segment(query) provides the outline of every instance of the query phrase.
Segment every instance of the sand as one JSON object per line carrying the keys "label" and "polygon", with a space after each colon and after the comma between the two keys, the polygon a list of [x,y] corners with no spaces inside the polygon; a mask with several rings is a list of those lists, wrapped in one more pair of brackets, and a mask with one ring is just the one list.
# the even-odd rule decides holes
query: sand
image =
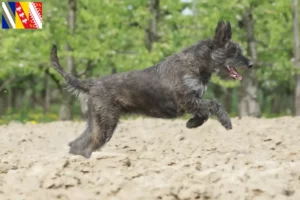
{"label": "sand", "polygon": [[68,142],[78,136],[84,128],[84,122],[57,122],[42,124],[23,124],[12,123],[8,125],[0,126],[0,200],[8,199],[15,200],[27,199],[32,200],[66,199],[73,200],[111,199],[130,200],[189,200],[195,199],[212,200],[260,200],[279,199],[300,200],[300,118],[284,117],[273,119],[255,119],[251,118],[233,119],[233,130],[227,131],[216,120],[210,120],[201,127],[192,130],[185,128],[185,121],[179,120],[165,120],[144,118],[122,121],[118,127],[112,139],[101,151],[93,153],[90,159],[68,154]]}

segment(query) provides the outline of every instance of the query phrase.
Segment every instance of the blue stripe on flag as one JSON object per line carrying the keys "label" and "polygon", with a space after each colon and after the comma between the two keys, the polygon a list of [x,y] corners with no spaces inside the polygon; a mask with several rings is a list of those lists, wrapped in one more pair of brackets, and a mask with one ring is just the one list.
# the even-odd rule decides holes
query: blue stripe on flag
{"label": "blue stripe on flag", "polygon": [[9,27],[3,15],[2,16],[2,29],[9,29]]}
{"label": "blue stripe on flag", "polygon": [[15,7],[16,3],[16,2],[8,2],[9,5],[11,9],[14,16],[13,17],[15,16],[15,12],[16,6]]}

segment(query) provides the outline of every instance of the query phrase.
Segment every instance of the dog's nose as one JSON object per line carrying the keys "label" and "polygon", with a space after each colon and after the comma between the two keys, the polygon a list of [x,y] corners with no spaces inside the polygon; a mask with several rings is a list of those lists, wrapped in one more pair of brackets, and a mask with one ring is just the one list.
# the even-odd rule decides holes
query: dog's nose
{"label": "dog's nose", "polygon": [[251,61],[248,63],[248,68],[252,68],[253,64]]}

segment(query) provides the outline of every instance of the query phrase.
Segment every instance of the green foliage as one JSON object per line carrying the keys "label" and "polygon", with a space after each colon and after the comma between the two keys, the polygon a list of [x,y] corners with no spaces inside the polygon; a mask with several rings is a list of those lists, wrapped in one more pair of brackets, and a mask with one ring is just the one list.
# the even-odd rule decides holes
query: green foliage
{"label": "green foliage", "polygon": [[[245,31],[238,26],[238,22],[246,9],[252,7],[260,61],[271,62],[274,66],[272,70],[267,67],[262,66],[257,71],[258,79],[262,81],[268,79],[271,83],[264,83],[274,88],[279,82],[272,82],[272,78],[283,82],[289,80],[293,74],[291,59],[292,47],[292,38],[290,34],[292,29],[291,17],[291,2],[284,0],[272,1],[244,0],[222,1],[217,0],[203,1],[197,1],[197,16],[184,16],[181,12],[187,6],[192,8],[191,2],[183,4],[172,0],[160,1],[159,34],[160,40],[155,44],[153,52],[148,52],[144,44],[145,36],[145,29],[151,16],[150,12],[147,6],[147,1],[128,0],[124,1],[109,1],[77,0],[76,32],[74,36],[70,36],[66,23],[67,12],[66,14],[67,2],[55,1],[43,1],[44,10],[43,19],[43,29],[38,31],[24,30],[3,30],[0,35],[1,45],[0,51],[1,59],[0,78],[4,79],[17,74],[23,75],[30,74],[40,75],[41,71],[39,66],[45,67],[49,65],[49,52],[52,43],[57,43],[59,47],[59,54],[62,58],[68,54],[64,50],[66,42],[70,41],[79,71],[84,69],[88,60],[99,61],[93,75],[106,75],[110,73],[112,67],[116,67],[118,71],[124,71],[144,68],[154,64],[171,54],[176,52],[202,39],[212,36],[217,21],[221,18],[231,20],[233,27],[233,39],[242,44],[244,49],[246,48]],[[213,80],[219,85],[224,83],[218,79]],[[224,84],[228,87],[238,86],[238,84]]]}
{"label": "green foliage", "polygon": [[[65,51],[65,46],[68,41],[74,50],[72,54],[76,59],[77,72],[83,71],[90,60],[96,64],[90,76],[103,76],[111,74],[113,67],[119,72],[148,67],[192,44],[199,40],[211,37],[215,30],[216,22],[220,19],[227,19],[231,21],[233,29],[233,39],[242,45],[245,52],[247,43],[245,30],[238,25],[245,11],[251,8],[255,24],[255,36],[257,41],[258,59],[264,64],[255,69],[260,89],[269,92],[279,87],[283,87],[283,90],[289,90],[294,87],[293,76],[295,72],[291,61],[292,55],[292,17],[291,2],[286,0],[233,0],[229,1],[209,0],[198,0],[196,5],[197,15],[193,16],[182,16],[182,10],[186,7],[193,8],[192,3],[182,3],[172,0],[165,0],[160,2],[160,13],[158,27],[159,40],[155,43],[151,52],[147,50],[145,43],[145,30],[152,16],[147,5],[147,1],[129,0],[117,1],[103,0],[99,1],[93,0],[77,0],[76,30],[74,36],[70,35],[67,26],[67,1],[52,0],[48,1],[43,1],[43,30],[1,30],[0,35],[0,82],[15,77],[24,77],[31,74],[39,81],[35,87],[39,91],[43,90],[43,80],[45,68],[50,66],[49,57],[51,45],[54,43],[58,44],[60,61],[65,64],[65,57],[70,54]],[[241,83],[234,81],[225,81],[215,76],[211,79],[213,84],[227,88],[238,88]],[[51,73],[62,82],[61,78],[51,69]],[[24,84],[17,87],[28,89],[28,85]],[[28,115],[28,119],[36,119]],[[52,83],[52,87],[56,86]]]}

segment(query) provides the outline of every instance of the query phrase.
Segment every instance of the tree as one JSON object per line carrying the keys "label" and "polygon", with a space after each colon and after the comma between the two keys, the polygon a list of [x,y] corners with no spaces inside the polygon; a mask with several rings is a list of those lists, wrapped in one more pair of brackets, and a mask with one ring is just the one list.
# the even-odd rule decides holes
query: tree
{"label": "tree", "polygon": [[[73,97],[68,91],[64,90],[63,93],[63,97],[62,104],[60,110],[59,119],[62,120],[70,120],[72,117],[72,103],[74,99]],[[70,31],[70,35],[73,36],[75,32],[76,20],[76,0],[69,0],[68,3],[68,16],[67,20],[69,29]],[[74,76],[78,75],[77,74],[76,72],[75,59],[73,55],[68,55],[67,58],[67,68],[70,73]],[[70,53],[71,51],[72,53],[72,48],[70,42],[71,41],[67,41],[66,47],[66,51]]]}
{"label": "tree", "polygon": [[[250,71],[247,75],[248,76],[244,76],[242,82],[240,90],[241,94],[240,93],[239,110],[239,117],[248,116],[259,117],[261,114],[260,107],[257,96],[258,94],[258,85],[256,80],[255,73],[254,71]],[[252,14],[252,10],[250,7],[245,13],[242,20],[243,26],[245,27],[247,43],[247,53],[254,64],[255,65],[257,65],[258,61],[257,54],[257,48],[254,33],[254,22]]]}
{"label": "tree", "polygon": [[152,19],[149,20],[149,24],[145,31],[145,38],[146,48],[147,48],[149,52],[151,52],[153,47],[153,43],[157,41],[158,39],[158,23],[160,11],[159,7],[160,1],[158,0],[148,0],[148,4],[150,12],[152,16]]}
{"label": "tree", "polygon": [[293,0],[293,24],[294,42],[294,54],[296,73],[296,78],[295,97],[295,114],[298,116],[300,116],[300,73],[299,71],[300,67],[299,48],[299,30],[298,23],[299,25],[298,18],[298,0]]}

